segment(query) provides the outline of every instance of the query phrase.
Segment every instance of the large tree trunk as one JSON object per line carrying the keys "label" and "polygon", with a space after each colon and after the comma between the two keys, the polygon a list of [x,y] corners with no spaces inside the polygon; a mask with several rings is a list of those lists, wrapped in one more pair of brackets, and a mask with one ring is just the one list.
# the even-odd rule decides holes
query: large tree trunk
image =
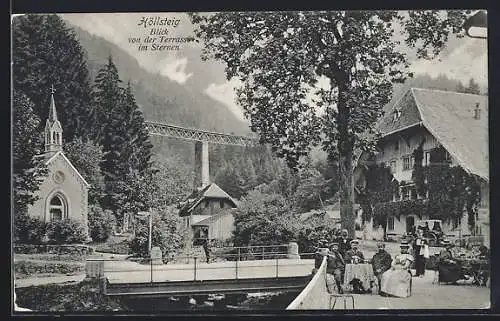
{"label": "large tree trunk", "polygon": [[345,97],[348,93],[348,89],[345,85],[345,82],[339,82],[339,96],[337,108],[338,109],[337,122],[337,127],[339,135],[338,140],[339,164],[338,168],[340,181],[340,212],[342,228],[347,229],[350,237],[355,238],[355,217],[353,208],[354,200],[353,162],[354,138],[349,132],[350,113],[349,106],[347,106]]}

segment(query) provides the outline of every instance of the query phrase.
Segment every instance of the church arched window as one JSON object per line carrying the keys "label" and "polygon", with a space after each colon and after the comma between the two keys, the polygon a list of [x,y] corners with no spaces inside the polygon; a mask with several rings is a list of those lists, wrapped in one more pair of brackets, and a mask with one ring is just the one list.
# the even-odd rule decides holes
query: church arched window
{"label": "church arched window", "polygon": [[50,220],[60,220],[67,217],[67,210],[66,203],[62,195],[58,194],[57,194],[50,200],[49,207]]}

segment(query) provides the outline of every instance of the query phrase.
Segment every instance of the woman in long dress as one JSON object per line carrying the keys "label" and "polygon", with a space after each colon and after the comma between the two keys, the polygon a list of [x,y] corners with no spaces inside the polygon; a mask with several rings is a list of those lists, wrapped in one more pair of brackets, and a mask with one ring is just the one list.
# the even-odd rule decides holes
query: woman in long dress
{"label": "woman in long dress", "polygon": [[401,253],[395,256],[391,264],[391,268],[382,274],[380,291],[382,295],[386,296],[405,297],[409,297],[411,294],[411,280],[412,276],[410,270],[411,265],[414,260],[413,256],[409,252],[409,244],[401,244]]}

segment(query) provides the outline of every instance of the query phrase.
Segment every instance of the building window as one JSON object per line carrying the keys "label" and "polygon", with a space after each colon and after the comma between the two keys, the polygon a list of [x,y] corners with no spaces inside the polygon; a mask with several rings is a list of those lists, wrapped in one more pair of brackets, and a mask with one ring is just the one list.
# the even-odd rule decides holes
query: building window
{"label": "building window", "polygon": [[423,155],[422,164],[424,166],[428,166],[430,163],[430,151],[425,151]]}
{"label": "building window", "polygon": [[394,231],[394,217],[388,217],[387,222],[387,230],[390,231]]}
{"label": "building window", "polygon": [[401,111],[397,109],[396,108],[393,112],[393,121],[395,121],[400,118],[401,115]]}
{"label": "building window", "polygon": [[224,208],[224,200],[220,200],[219,202],[221,210],[222,209]]}
{"label": "building window", "polygon": [[50,219],[52,221],[62,220],[62,219],[67,217],[67,211],[64,200],[61,195],[55,195],[50,201],[49,205],[49,209]]}
{"label": "building window", "polygon": [[394,145],[394,149],[397,151],[399,150],[399,141],[400,140],[396,141]]}
{"label": "building window", "polygon": [[404,171],[412,169],[411,168],[411,158],[410,156],[407,156],[403,157],[403,169]]}
{"label": "building window", "polygon": [[417,194],[416,187],[413,185],[410,185],[406,186],[402,186],[400,190],[401,198],[402,200],[406,200],[417,199]]}

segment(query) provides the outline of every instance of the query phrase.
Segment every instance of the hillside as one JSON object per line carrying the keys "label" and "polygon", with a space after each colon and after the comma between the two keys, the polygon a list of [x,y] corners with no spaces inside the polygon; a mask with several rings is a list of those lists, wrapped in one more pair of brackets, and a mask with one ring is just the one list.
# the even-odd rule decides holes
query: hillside
{"label": "hillside", "polygon": [[[197,87],[188,83],[182,85],[158,73],[154,74],[141,67],[135,58],[116,45],[101,37],[95,36],[76,26],[72,26],[82,46],[87,51],[88,66],[90,74],[93,80],[99,70],[107,61],[108,56],[111,55],[118,69],[121,79],[125,82],[130,81],[138,104],[144,114],[146,120],[153,120],[186,127],[196,128],[238,135],[248,135],[250,131],[248,125],[240,120],[221,103],[213,99]],[[162,154],[180,153],[186,161],[190,161],[192,156],[192,143],[172,139],[152,137],[156,151]]]}

